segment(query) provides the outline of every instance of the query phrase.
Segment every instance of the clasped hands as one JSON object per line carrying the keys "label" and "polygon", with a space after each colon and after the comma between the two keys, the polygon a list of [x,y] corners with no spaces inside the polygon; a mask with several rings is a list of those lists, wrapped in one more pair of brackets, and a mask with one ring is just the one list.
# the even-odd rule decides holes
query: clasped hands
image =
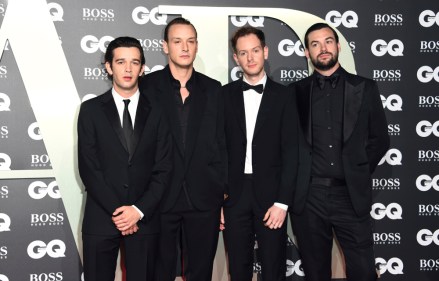
{"label": "clasped hands", "polygon": [[140,219],[140,215],[138,211],[132,206],[121,206],[114,211],[112,215],[112,220],[118,230],[122,232],[120,233],[125,236],[125,235],[129,235],[134,233],[138,231],[139,227],[138,227],[137,223]]}

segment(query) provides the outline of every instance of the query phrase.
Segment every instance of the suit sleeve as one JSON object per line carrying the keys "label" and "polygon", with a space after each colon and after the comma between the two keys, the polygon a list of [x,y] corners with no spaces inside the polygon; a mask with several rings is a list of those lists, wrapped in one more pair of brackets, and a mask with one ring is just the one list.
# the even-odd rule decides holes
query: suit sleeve
{"label": "suit sleeve", "polygon": [[226,141],[225,136],[225,117],[224,98],[223,91],[221,85],[218,86],[217,93],[218,104],[217,123],[217,127],[216,138],[218,142],[219,151],[221,155],[221,179],[224,185],[224,194],[228,196],[227,180],[228,178],[228,158]]}
{"label": "suit sleeve", "polygon": [[368,156],[370,168],[370,171],[372,174],[381,159],[389,148],[389,144],[390,142],[387,129],[387,123],[385,113],[382,104],[377,84],[376,82],[372,82],[371,89],[368,94],[369,94],[370,107],[369,122],[369,128],[368,141],[366,147],[366,151]]}
{"label": "suit sleeve", "polygon": [[157,125],[157,129],[156,148],[153,168],[151,173],[151,177],[148,190],[136,201],[135,206],[139,208],[144,214],[144,218],[141,220],[147,221],[158,210],[160,202],[169,183],[172,169],[172,150],[171,137],[168,123],[162,112],[160,120]]}
{"label": "suit sleeve", "polygon": [[281,183],[277,202],[289,205],[292,201],[294,185],[297,177],[298,163],[298,118],[295,99],[294,95],[291,92],[291,88],[288,88],[287,95],[287,99],[284,110],[282,122],[282,136],[281,140],[282,152],[282,166]]}
{"label": "suit sleeve", "polygon": [[88,195],[90,196],[111,216],[115,209],[121,206],[121,203],[114,191],[109,187],[105,181],[98,154],[98,146],[95,126],[99,126],[96,122],[93,114],[94,110],[89,105],[89,103],[83,103],[81,107],[78,118],[77,130],[78,132],[78,163],[79,173]]}

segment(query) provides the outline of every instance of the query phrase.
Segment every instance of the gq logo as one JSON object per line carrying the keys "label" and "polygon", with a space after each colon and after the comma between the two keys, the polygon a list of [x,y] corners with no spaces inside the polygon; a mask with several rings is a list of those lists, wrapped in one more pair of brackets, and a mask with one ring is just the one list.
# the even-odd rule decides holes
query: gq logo
{"label": "gq logo", "polygon": [[40,130],[37,122],[33,122],[35,123],[30,124],[28,128],[28,134],[31,139],[36,140],[42,140],[43,138],[40,132]]}
{"label": "gq logo", "polygon": [[391,95],[390,95],[386,98],[385,96],[381,95],[380,95],[383,106],[384,109],[388,109],[391,111],[402,111],[402,106],[403,102],[401,97],[399,95],[393,94]]}
{"label": "gq logo", "polygon": [[302,266],[302,264],[301,260],[296,261],[295,263],[292,261],[288,259],[286,261],[287,268],[286,273],[286,277],[293,276],[291,275],[295,274],[299,276],[305,276]]}
{"label": "gq logo", "polygon": [[384,204],[380,203],[376,203],[372,205],[372,209],[370,213],[372,217],[376,220],[380,220],[386,217],[386,215],[389,219],[393,220],[397,220],[402,219],[402,207],[397,203],[391,203],[386,207]]}
{"label": "gq logo", "polygon": [[432,12],[434,11],[428,10],[424,10],[419,16],[419,23],[424,27],[430,27],[434,25],[436,23],[439,27],[439,12],[437,13]]}
{"label": "gq logo", "polygon": [[10,231],[11,220],[9,216],[8,215],[4,213],[0,213],[0,232]]}
{"label": "gq logo", "polygon": [[403,271],[404,266],[403,263],[399,258],[395,257],[391,258],[387,261],[380,257],[379,257],[375,259],[375,264],[381,275],[388,271],[389,273],[393,275],[404,274]]}
{"label": "gq logo", "polygon": [[398,165],[402,165],[402,153],[397,149],[391,148],[393,149],[389,149],[385,155],[380,161],[377,165],[381,165],[385,162],[389,163],[388,164],[393,166]]}
{"label": "gq logo", "polygon": [[103,37],[99,39],[96,37],[92,35],[85,35],[81,40],[80,44],[83,51],[90,54],[95,53],[99,50],[103,53],[105,53],[107,47],[109,42],[111,42],[114,38],[110,36],[103,36]]}
{"label": "gq logo", "polygon": [[0,111],[10,111],[10,106],[11,102],[9,96],[3,93],[0,93]]}
{"label": "gq logo", "polygon": [[424,192],[429,190],[432,188],[437,191],[439,191],[439,175],[434,176],[433,178],[428,175],[423,174],[423,175],[418,176],[418,177],[416,180],[416,185],[418,189],[419,190]]}
{"label": "gq logo", "polygon": [[401,40],[395,39],[392,40],[388,43],[382,39],[378,39],[373,42],[371,46],[371,50],[374,55],[378,57],[384,56],[387,53],[392,56],[403,56],[404,45],[403,44]]}
{"label": "gq logo", "polygon": [[281,40],[278,46],[278,50],[281,55],[284,56],[290,56],[295,53],[300,57],[304,57],[305,55],[304,48],[301,42],[302,41],[298,41],[294,42],[292,40],[288,39],[285,39]]}
{"label": "gq logo", "polygon": [[166,25],[167,15],[165,14],[159,14],[159,12],[158,7],[153,8],[150,12],[146,7],[140,6],[134,9],[132,13],[132,18],[135,23],[140,25],[144,25],[150,21],[155,25]]}
{"label": "gq logo", "polygon": [[3,170],[12,170],[10,169],[11,163],[11,159],[8,155],[4,153],[0,153],[0,171]]}
{"label": "gq logo", "polygon": [[44,182],[40,181],[35,181],[30,184],[28,188],[28,193],[31,198],[38,200],[43,198],[47,195],[54,199],[58,199],[62,197],[61,196],[56,180],[51,182],[47,186]]}
{"label": "gq logo", "polygon": [[248,24],[253,27],[264,27],[264,17],[260,16],[252,17],[254,16],[231,16],[231,23],[236,27],[242,27]]}
{"label": "gq logo", "polygon": [[421,137],[427,137],[431,135],[432,134],[437,137],[439,137],[439,121],[434,122],[433,124],[430,122],[426,120],[422,120],[417,124],[416,129],[417,134]]}
{"label": "gq logo", "polygon": [[47,7],[49,10],[50,16],[51,14],[52,21],[63,21],[64,10],[60,4],[53,2],[51,3],[47,3]]}
{"label": "gq logo", "polygon": [[9,281],[8,277],[2,274],[0,274],[0,281]]}
{"label": "gq logo", "polygon": [[81,101],[82,102],[83,102],[96,97],[98,95],[94,94],[91,93],[89,94],[84,95]]}
{"label": "gq logo", "polygon": [[422,246],[428,246],[433,243],[437,245],[439,245],[439,229],[433,232],[428,229],[421,229],[417,234],[416,239],[417,237],[417,242]]}
{"label": "gq logo", "polygon": [[423,83],[427,83],[433,80],[433,79],[437,82],[439,82],[439,67],[436,67],[434,70],[432,67],[428,66],[423,66],[419,68],[417,72],[417,77],[419,81]]}
{"label": "gq logo", "polygon": [[29,256],[33,259],[40,259],[46,255],[46,253],[49,257],[54,258],[60,258],[65,257],[65,255],[66,247],[64,242],[58,239],[57,239],[50,241],[46,246],[46,243],[40,240],[37,240],[30,243],[27,248],[27,252]]}
{"label": "gq logo", "polygon": [[335,27],[342,25],[347,28],[357,28],[358,20],[358,16],[355,12],[351,10],[347,11],[342,14],[338,11],[333,10],[329,12],[328,12],[325,18],[326,21],[331,24]]}
{"label": "gq logo", "polygon": [[164,66],[160,65],[155,65],[154,67],[150,68],[146,66],[145,67],[144,74],[146,75],[153,72],[164,69]]}
{"label": "gq logo", "polygon": [[232,80],[235,81],[241,78],[239,77],[242,77],[243,73],[242,68],[240,66],[236,66],[231,70],[231,74],[230,75]]}

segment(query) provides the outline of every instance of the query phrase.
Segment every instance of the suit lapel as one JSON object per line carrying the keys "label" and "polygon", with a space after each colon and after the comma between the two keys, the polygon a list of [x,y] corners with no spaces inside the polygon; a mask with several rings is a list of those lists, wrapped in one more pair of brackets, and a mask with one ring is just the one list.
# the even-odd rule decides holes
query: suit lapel
{"label": "suit lapel", "polygon": [[[197,82],[197,76],[195,76],[194,86],[191,93],[190,92],[191,98],[190,113],[189,113],[185,144],[185,164],[188,164],[194,149],[198,135],[199,130],[202,122],[207,100],[205,89],[200,88],[200,86]],[[195,71],[192,75],[196,75]]]}
{"label": "suit lapel", "polygon": [[314,80],[315,79],[309,78],[309,83],[307,83],[298,91],[297,96],[298,112],[299,112],[301,128],[306,139],[309,144],[312,145],[312,115],[311,117],[312,111],[312,91]]}
{"label": "suit lapel", "polygon": [[355,86],[349,82],[349,77],[350,76],[346,75],[346,79],[344,91],[344,96],[343,119],[343,141],[346,142],[351,135],[355,127],[359,114],[362,102],[364,89],[364,81]]}
{"label": "suit lapel", "polygon": [[274,102],[278,99],[277,95],[279,94],[277,93],[272,91],[272,83],[271,79],[267,77],[267,79],[264,91],[260,105],[258,111],[253,138],[254,139],[269,115]]}
{"label": "suit lapel", "polygon": [[240,80],[232,90],[232,97],[233,107],[236,113],[238,123],[245,137],[246,133],[245,113],[244,100],[242,88],[242,77]]}
{"label": "suit lapel", "polygon": [[127,145],[120,120],[116,105],[113,98],[110,90],[106,93],[105,94],[106,96],[104,100],[103,98],[103,109],[112,127],[119,139],[122,145],[128,153],[128,149]]}
{"label": "suit lapel", "polygon": [[135,123],[134,124],[134,130],[132,143],[133,151],[132,155],[130,155],[130,159],[131,159],[135,151],[146,123],[148,115],[149,115],[150,111],[150,107],[148,102],[146,98],[141,94],[139,98],[138,107],[137,107]]}

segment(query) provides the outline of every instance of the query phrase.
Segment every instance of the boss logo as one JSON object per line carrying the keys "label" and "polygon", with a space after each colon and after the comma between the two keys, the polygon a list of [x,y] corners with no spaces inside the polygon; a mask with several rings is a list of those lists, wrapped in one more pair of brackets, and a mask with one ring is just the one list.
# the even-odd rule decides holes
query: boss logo
{"label": "boss logo", "polygon": [[428,175],[423,174],[425,175],[420,175],[416,180],[416,184],[417,188],[421,191],[428,191],[432,188],[437,191],[439,191],[439,175],[434,176],[433,178]]}
{"label": "boss logo", "polygon": [[419,209],[418,207],[419,215],[422,216],[439,216],[439,204],[434,204],[436,205],[430,204],[426,204],[428,205],[423,204],[419,204]]}
{"label": "boss logo", "polygon": [[44,213],[40,214],[31,214],[31,226],[45,226],[46,224],[51,225],[63,225],[64,218],[64,214],[62,213]]}
{"label": "boss logo", "polygon": [[58,239],[55,239],[46,244],[46,243],[40,240],[37,240],[30,243],[27,248],[27,252],[29,256],[33,259],[39,259],[43,258],[46,254],[50,257],[53,258],[60,258],[65,257],[65,255],[66,247],[64,242]]}
{"label": "boss logo", "polygon": [[295,42],[289,39],[284,39],[282,40],[281,40],[278,46],[278,50],[281,55],[284,56],[290,56],[294,54],[294,53],[300,57],[304,57],[305,55],[304,48],[300,40]]}
{"label": "boss logo", "polygon": [[236,27],[242,27],[248,24],[253,27],[264,27],[264,17],[260,16],[253,17],[251,16],[231,16],[231,23]]}
{"label": "boss logo", "polygon": [[419,23],[424,27],[430,27],[436,24],[437,25],[439,26],[439,12],[437,13],[434,12],[430,10],[424,10],[419,16]]}
{"label": "boss logo", "polygon": [[37,155],[33,155],[35,154],[31,155],[31,166],[36,167],[46,167],[47,165],[51,166],[49,157],[47,154]]}
{"label": "boss logo", "polygon": [[8,127],[6,126],[0,126],[0,138],[4,139],[8,138],[8,132],[9,134]]}
{"label": "boss logo", "polygon": [[389,54],[391,56],[403,56],[404,46],[404,44],[398,39],[394,39],[388,42],[388,43],[385,41],[381,39],[377,39],[372,43],[371,48],[372,53],[376,56],[379,57]]}
{"label": "boss logo", "polygon": [[309,74],[308,70],[304,70],[298,69],[300,70],[280,70],[280,81],[286,81],[284,82],[291,81],[298,81],[309,76]]}
{"label": "boss logo", "polygon": [[426,120],[422,120],[417,124],[416,129],[418,136],[423,137],[427,137],[433,134],[434,136],[439,137],[439,121],[434,122],[433,124],[430,122]]}
{"label": "boss logo", "polygon": [[108,45],[114,38],[111,36],[104,36],[100,39],[95,36],[91,35],[85,35],[81,40],[80,45],[82,50],[86,53],[90,54],[95,53],[100,50],[104,54]]}
{"label": "boss logo", "polygon": [[356,43],[355,41],[351,41],[349,42],[348,43],[348,44],[351,49],[352,53],[355,53],[356,47]]}
{"label": "boss logo", "polygon": [[338,11],[333,10],[333,11],[328,12],[325,18],[326,21],[336,27],[342,25],[347,28],[357,28],[358,26],[358,21],[359,19],[357,13],[351,10],[347,11],[342,14]]}
{"label": "boss logo", "polygon": [[401,14],[375,14],[375,25],[378,26],[388,26],[386,25],[395,26],[401,26],[403,22],[403,15]]}
{"label": "boss logo", "polygon": [[108,80],[108,74],[105,68],[84,68],[84,79],[89,80]]}
{"label": "boss logo", "polygon": [[386,189],[390,190],[399,189],[400,187],[400,179],[398,178],[383,178],[379,179],[375,178],[373,179],[372,180],[372,187],[376,190],[382,190]]}
{"label": "boss logo", "polygon": [[420,271],[431,271],[435,270],[435,271],[439,270],[439,259],[433,260],[435,259],[420,259],[419,261],[420,267]]}
{"label": "boss logo", "polygon": [[161,51],[163,47],[163,44],[164,40],[162,39],[138,39],[142,47],[145,51]]}
{"label": "boss logo", "polygon": [[402,261],[401,260],[401,259],[395,257],[391,258],[387,261],[384,259],[379,257],[375,259],[375,264],[381,275],[386,273],[387,272],[388,272],[393,275],[405,274],[403,272],[403,270],[404,266]]}
{"label": "boss logo", "polygon": [[98,21],[96,20],[105,21],[114,21],[115,15],[115,14],[113,9],[107,9],[87,8],[83,8],[83,14],[82,12],[83,20]]}
{"label": "boss logo", "polygon": [[292,261],[288,259],[286,261],[287,270],[286,271],[286,278],[295,274],[299,276],[305,276],[304,269],[303,271],[301,259],[295,262],[295,263]]}
{"label": "boss logo", "polygon": [[7,259],[8,251],[7,246],[0,246],[0,260],[3,259]]}
{"label": "boss logo", "polygon": [[439,107],[439,96],[419,96],[419,107]]}
{"label": "boss logo", "polygon": [[383,158],[382,158],[378,164],[379,165],[386,163],[393,166],[398,165],[402,165],[402,153],[397,149],[391,148],[393,149],[389,149]]}
{"label": "boss logo", "polygon": [[63,21],[64,10],[60,4],[53,2],[49,3],[47,3],[47,7],[49,10],[50,16],[51,14],[52,21]]}
{"label": "boss logo", "polygon": [[439,67],[436,67],[434,70],[432,67],[428,66],[423,66],[419,68],[417,72],[417,77],[420,82],[425,83],[431,82],[433,79],[437,82],[439,82]]}
{"label": "boss logo", "polygon": [[400,124],[388,124],[387,129],[388,127],[388,134],[391,136],[399,136],[401,131]]}
{"label": "boss logo", "polygon": [[0,198],[8,198],[9,191],[8,186],[0,186]]}
{"label": "boss logo", "polygon": [[387,206],[381,203],[375,203],[372,205],[372,209],[370,213],[372,217],[376,220],[380,220],[386,217],[387,217],[392,220],[397,220],[402,219],[402,207],[397,203],[391,203]]}
{"label": "boss logo", "polygon": [[7,75],[8,71],[7,66],[4,65],[0,65],[0,78],[7,78]]}
{"label": "boss logo", "polygon": [[380,95],[384,110],[386,108],[391,111],[402,111],[402,106],[403,102],[401,97],[399,95],[393,94],[391,95],[390,95],[386,98],[385,96],[381,95]]}
{"label": "boss logo", "polygon": [[253,272],[259,274],[261,274],[262,267],[260,262],[254,262],[253,265]]}
{"label": "boss logo", "polygon": [[63,280],[63,276],[62,272],[53,272],[49,273],[33,274],[30,274],[30,281],[61,281]]}
{"label": "boss logo", "polygon": [[376,81],[400,81],[401,79],[401,70],[397,69],[398,70],[373,70],[373,79]]}
{"label": "boss logo", "polygon": [[158,7],[154,7],[150,12],[146,7],[139,6],[134,9],[132,13],[132,18],[135,23],[140,25],[144,25],[150,21],[155,25],[166,25],[167,15],[163,14],[159,14]]}
{"label": "boss logo", "polygon": [[433,232],[428,229],[420,229],[422,230],[418,231],[416,238],[417,238],[417,242],[422,246],[428,246],[432,244],[433,242],[435,245],[439,245],[439,229]]}
{"label": "boss logo", "polygon": [[433,161],[439,161],[439,150],[419,150],[418,153],[418,161],[428,161],[426,162]]}
{"label": "boss logo", "polygon": [[426,53],[439,52],[439,41],[420,41],[420,52],[423,53],[423,52]]}
{"label": "boss logo", "polygon": [[400,244],[401,240],[401,234],[399,233],[373,233],[373,237],[375,245],[376,244]]}
{"label": "boss logo", "polygon": [[28,188],[28,193],[31,198],[36,199],[41,199],[45,197],[47,195],[52,198],[55,199],[59,199],[61,198],[61,194],[59,190],[59,188],[56,181],[52,181],[47,186],[44,182],[40,181],[35,181],[30,184]]}

